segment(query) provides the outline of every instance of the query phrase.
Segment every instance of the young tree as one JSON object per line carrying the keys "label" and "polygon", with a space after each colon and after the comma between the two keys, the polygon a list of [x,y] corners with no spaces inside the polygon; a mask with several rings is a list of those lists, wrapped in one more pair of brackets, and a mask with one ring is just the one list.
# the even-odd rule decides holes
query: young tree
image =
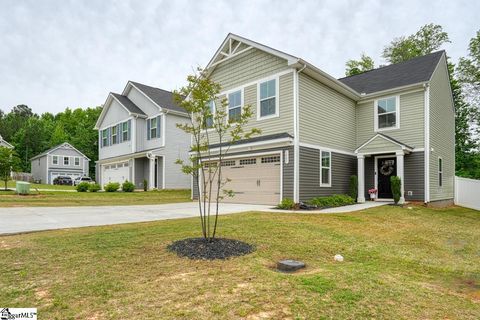
{"label": "young tree", "polygon": [[19,159],[16,154],[12,149],[0,146],[0,179],[5,182],[4,183],[4,187],[6,191],[7,189],[7,185],[9,178],[10,180],[11,171],[16,169],[18,165],[19,161]]}
{"label": "young tree", "polygon": [[[184,109],[189,115],[189,123],[177,124],[177,127],[192,136],[191,152],[188,161],[179,158],[176,163],[181,165],[182,171],[186,174],[190,175],[198,182],[196,186],[198,197],[199,212],[203,237],[209,241],[215,238],[217,228],[219,204],[225,196],[233,196],[233,191],[226,189],[229,180],[222,176],[222,161],[229,152],[231,146],[236,142],[243,139],[247,139],[260,132],[257,128],[245,129],[253,113],[250,105],[243,106],[240,113],[228,115],[228,102],[226,98],[220,99],[219,94],[221,89],[220,85],[211,80],[202,69],[198,69],[196,73],[187,77],[187,85],[174,93],[176,103]],[[214,151],[211,147],[213,140],[218,147]],[[210,219],[214,213],[214,220]]]}
{"label": "young tree", "polygon": [[346,62],[346,70],[345,75],[348,76],[356,75],[370,70],[374,69],[374,62],[372,58],[368,56],[364,53],[362,53],[360,60],[355,60],[353,59]]}

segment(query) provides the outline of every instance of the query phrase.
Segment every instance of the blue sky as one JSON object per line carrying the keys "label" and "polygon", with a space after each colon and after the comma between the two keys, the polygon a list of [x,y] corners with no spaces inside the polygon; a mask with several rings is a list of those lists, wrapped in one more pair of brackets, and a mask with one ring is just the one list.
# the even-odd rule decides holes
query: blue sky
{"label": "blue sky", "polygon": [[454,60],[465,55],[469,40],[479,28],[480,1],[300,1],[220,1],[152,1],[148,0],[136,1],[66,1],[37,1],[3,0],[0,16],[0,109],[7,112],[16,104],[28,104],[36,113],[49,112],[56,113],[68,108],[102,105],[110,91],[121,92],[128,79],[170,90],[177,88],[184,84],[185,77],[197,66],[205,65],[228,33],[232,32],[303,58],[336,77],[343,76],[346,60],[359,57],[362,51],[373,57],[377,65],[385,63],[380,57],[383,47],[396,37],[413,33],[421,26],[431,22],[442,25],[453,42],[443,47]]}

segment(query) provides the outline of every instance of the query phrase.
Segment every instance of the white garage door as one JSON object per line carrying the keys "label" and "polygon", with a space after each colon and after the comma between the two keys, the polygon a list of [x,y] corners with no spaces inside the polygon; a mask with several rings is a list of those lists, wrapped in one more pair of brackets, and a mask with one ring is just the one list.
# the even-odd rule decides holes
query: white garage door
{"label": "white garage door", "polygon": [[[234,192],[234,197],[225,197],[223,202],[261,204],[270,204],[274,205],[280,202],[280,174],[281,165],[280,160],[280,155],[276,154],[274,155],[269,155],[235,159],[228,159],[223,161],[222,166],[222,180],[229,180],[223,188]],[[214,186],[212,194],[214,196],[216,188]],[[209,169],[204,169],[206,173]],[[222,190],[220,193],[223,194]]]}
{"label": "white garage door", "polygon": [[128,162],[122,162],[124,163],[119,163],[108,165],[103,166],[103,179],[102,184],[106,184],[110,182],[115,182],[122,183],[129,179],[129,166]]}
{"label": "white garage door", "polygon": [[77,173],[59,172],[52,172],[51,175],[51,180],[53,184],[53,180],[59,176],[68,176],[72,178],[72,179],[76,179],[76,178],[81,176],[81,174]]}

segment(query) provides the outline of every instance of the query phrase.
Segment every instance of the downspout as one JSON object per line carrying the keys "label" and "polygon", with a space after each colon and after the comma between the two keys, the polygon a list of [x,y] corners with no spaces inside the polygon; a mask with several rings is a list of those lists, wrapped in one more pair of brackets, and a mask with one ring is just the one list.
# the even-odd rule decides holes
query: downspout
{"label": "downspout", "polygon": [[423,86],[425,90],[424,95],[424,157],[424,202],[426,203],[430,202],[430,152],[431,154],[430,145],[430,88],[428,82]]}
{"label": "downspout", "polygon": [[293,139],[294,147],[294,188],[293,192],[294,202],[299,202],[299,158],[299,149],[300,151],[299,144],[300,144],[299,139],[299,75],[307,66],[305,63],[302,68],[294,72],[294,141]]}

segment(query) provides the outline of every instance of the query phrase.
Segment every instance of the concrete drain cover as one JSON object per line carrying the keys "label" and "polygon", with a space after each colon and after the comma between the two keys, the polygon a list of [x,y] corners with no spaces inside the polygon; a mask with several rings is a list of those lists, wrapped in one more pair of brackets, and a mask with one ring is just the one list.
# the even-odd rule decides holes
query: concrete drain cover
{"label": "concrete drain cover", "polygon": [[282,260],[277,263],[277,269],[284,272],[293,272],[303,268],[305,268],[305,263],[298,261],[288,259],[286,260]]}

